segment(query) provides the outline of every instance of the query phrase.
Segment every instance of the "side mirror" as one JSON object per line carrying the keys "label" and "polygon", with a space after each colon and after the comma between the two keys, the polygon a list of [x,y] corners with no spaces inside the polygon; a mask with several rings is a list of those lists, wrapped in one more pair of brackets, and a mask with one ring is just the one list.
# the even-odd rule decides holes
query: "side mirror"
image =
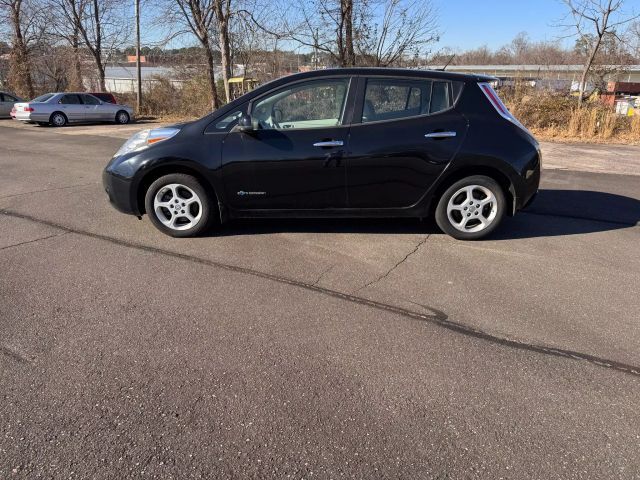
{"label": "side mirror", "polygon": [[238,123],[235,129],[236,131],[243,132],[249,132],[255,130],[251,116],[248,114],[243,114],[238,121]]}

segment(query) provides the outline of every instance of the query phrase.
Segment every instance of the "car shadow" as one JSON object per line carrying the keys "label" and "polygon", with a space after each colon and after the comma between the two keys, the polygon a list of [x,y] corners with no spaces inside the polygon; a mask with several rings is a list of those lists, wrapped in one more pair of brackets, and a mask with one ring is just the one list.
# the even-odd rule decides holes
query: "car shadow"
{"label": "car shadow", "polygon": [[[491,240],[499,240],[583,234],[627,228],[640,223],[640,200],[625,196],[595,191],[542,189],[530,206],[512,218],[507,218],[498,230],[487,238]],[[425,220],[398,218],[388,219],[340,218],[338,219],[240,219],[231,221],[218,232],[212,232],[212,235],[230,236],[281,233],[347,233],[370,234],[416,234],[439,233],[440,231],[433,220]]]}
{"label": "car shadow", "polygon": [[289,219],[279,218],[259,219],[235,219],[224,225],[221,230],[211,232],[211,236],[232,236],[281,233],[329,233],[360,234],[415,234],[437,232],[438,228],[435,223],[426,221],[422,222],[418,219],[406,218],[302,218],[298,219],[294,218]]}
{"label": "car shadow", "polygon": [[637,225],[640,221],[640,200],[631,197],[603,192],[582,190],[541,189],[532,204],[505,224],[492,235],[492,239],[507,239],[570,235],[608,231],[626,228]]}

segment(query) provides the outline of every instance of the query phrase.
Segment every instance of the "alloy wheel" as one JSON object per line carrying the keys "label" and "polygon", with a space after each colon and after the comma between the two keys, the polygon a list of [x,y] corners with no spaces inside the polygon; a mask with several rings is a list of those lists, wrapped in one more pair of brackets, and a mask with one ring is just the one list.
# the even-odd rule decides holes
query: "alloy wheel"
{"label": "alloy wheel", "polygon": [[452,226],[456,229],[462,232],[478,232],[483,230],[490,226],[496,217],[498,212],[498,203],[495,195],[489,188],[479,185],[469,185],[461,188],[454,193],[450,198],[447,205],[447,216]]}
{"label": "alloy wheel", "polygon": [[195,191],[184,185],[176,183],[172,183],[164,186],[159,189],[154,198],[154,211],[156,216],[160,222],[169,228],[175,230],[187,230],[196,226],[201,219],[203,210],[202,205],[202,201]]}
{"label": "alloy wheel", "polygon": [[52,119],[52,122],[55,126],[60,127],[65,125],[66,124],[66,120],[63,115],[59,114],[55,114]]}

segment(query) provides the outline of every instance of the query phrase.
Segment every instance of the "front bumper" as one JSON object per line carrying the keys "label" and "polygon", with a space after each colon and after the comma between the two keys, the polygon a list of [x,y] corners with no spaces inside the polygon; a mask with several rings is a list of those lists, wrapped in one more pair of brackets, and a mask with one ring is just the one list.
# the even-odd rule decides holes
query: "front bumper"
{"label": "front bumper", "polygon": [[118,176],[105,169],[102,175],[103,186],[111,204],[118,210],[123,213],[134,215],[141,215],[138,209],[137,201],[135,193],[132,187],[132,183],[131,179],[126,179]]}

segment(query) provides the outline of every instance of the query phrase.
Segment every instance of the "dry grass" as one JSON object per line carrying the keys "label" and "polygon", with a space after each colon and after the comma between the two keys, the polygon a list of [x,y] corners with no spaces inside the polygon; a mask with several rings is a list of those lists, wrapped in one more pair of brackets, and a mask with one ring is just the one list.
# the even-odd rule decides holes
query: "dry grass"
{"label": "dry grass", "polygon": [[603,105],[596,101],[586,102],[582,107],[578,108],[574,97],[543,92],[538,92],[530,94],[520,94],[513,92],[500,92],[512,113],[539,138],[544,139],[601,143],[617,143],[640,144],[640,116],[628,117],[618,115],[609,107]]}
{"label": "dry grass", "polygon": [[[206,77],[195,77],[183,84],[182,88],[178,88],[165,78],[158,77],[150,90],[143,92],[143,105],[140,111],[136,112],[137,116],[158,119],[164,122],[175,121],[183,121],[203,116],[211,111],[211,96]],[[132,106],[136,103],[135,94],[118,94],[120,100]]]}

